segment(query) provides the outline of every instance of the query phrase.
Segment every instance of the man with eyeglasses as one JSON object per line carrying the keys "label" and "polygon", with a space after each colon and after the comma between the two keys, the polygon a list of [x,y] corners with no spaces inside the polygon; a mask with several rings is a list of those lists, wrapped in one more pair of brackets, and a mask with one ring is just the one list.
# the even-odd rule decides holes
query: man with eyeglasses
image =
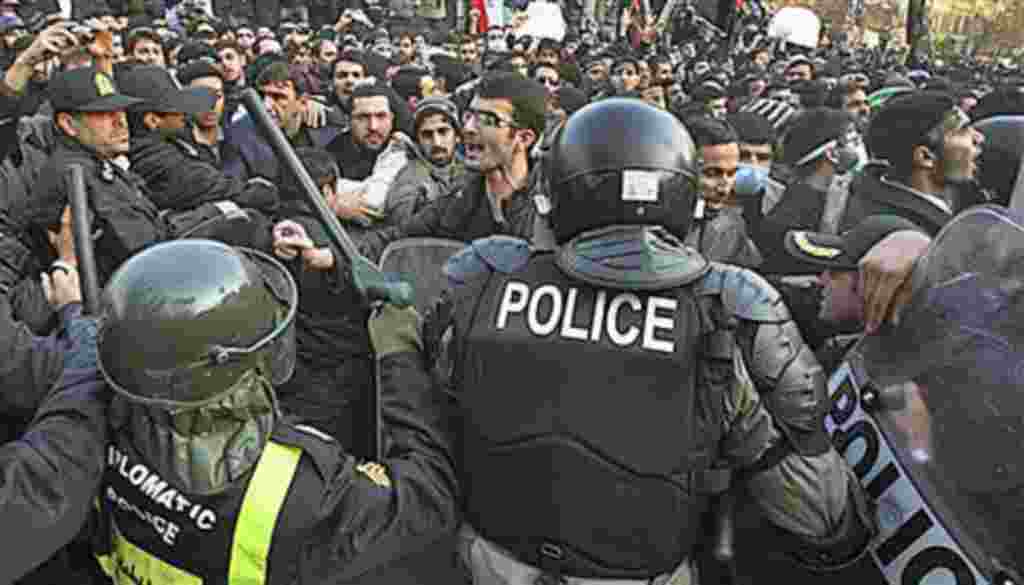
{"label": "man with eyeglasses", "polygon": [[499,233],[533,240],[536,210],[532,196],[530,152],[544,130],[547,91],[541,84],[514,73],[498,73],[486,76],[479,85],[477,94],[463,114],[464,161],[468,172],[462,188],[451,196],[438,198],[400,227],[404,236],[443,237],[467,242]]}

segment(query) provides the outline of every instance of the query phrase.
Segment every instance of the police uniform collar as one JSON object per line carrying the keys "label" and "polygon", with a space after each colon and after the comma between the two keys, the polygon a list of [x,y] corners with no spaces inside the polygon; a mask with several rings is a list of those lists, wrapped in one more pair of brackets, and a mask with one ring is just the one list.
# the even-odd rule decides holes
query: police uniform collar
{"label": "police uniform collar", "polygon": [[59,143],[66,149],[80,152],[86,154],[98,166],[102,166],[110,163],[98,155],[94,149],[86,145],[58,130],[60,134]]}
{"label": "police uniform collar", "polygon": [[695,250],[689,247],[663,227],[639,225],[616,225],[582,233],[559,247],[556,257],[556,264],[569,276],[595,286],[632,290],[661,290],[689,284],[704,275],[709,268],[709,262]]}

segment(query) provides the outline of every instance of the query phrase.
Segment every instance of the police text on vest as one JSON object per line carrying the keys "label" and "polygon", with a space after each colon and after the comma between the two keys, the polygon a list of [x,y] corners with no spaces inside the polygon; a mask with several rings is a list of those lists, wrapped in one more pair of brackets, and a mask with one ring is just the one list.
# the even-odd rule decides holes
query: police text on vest
{"label": "police text on vest", "polygon": [[[612,293],[602,290],[595,291],[570,287],[566,290],[550,283],[532,288],[524,282],[508,281],[503,291],[495,325],[498,330],[505,330],[512,318],[525,318],[526,329],[540,338],[556,334],[565,339],[595,342],[607,339],[616,346],[627,347],[638,343],[644,349],[667,353],[675,351],[673,329],[678,300],[655,296],[651,296],[644,300],[636,294],[629,292]],[[622,323],[629,314],[643,316],[641,325]],[[591,295],[593,302],[583,302],[584,295]],[[591,307],[585,311],[577,307]]]}

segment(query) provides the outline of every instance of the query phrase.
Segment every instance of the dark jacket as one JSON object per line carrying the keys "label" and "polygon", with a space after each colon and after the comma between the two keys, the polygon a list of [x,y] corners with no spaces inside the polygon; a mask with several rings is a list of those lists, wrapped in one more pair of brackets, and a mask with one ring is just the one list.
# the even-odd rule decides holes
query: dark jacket
{"label": "dark jacket", "polygon": [[30,82],[25,91],[17,95],[0,95],[0,195],[0,229],[10,234],[19,235],[25,228],[25,210],[30,196],[41,173],[55,146],[55,130],[51,116],[32,115],[38,108],[40,102],[46,99],[45,88]]}
{"label": "dark jacket", "polygon": [[954,216],[911,191],[909,187],[897,181],[884,176],[884,167],[869,167],[853,185],[851,194],[841,224],[841,231],[850,229],[866,218],[873,215],[895,215],[909,220],[933,237]]}
{"label": "dark jacket", "polygon": [[811,274],[820,272],[820,267],[797,260],[786,252],[783,244],[787,232],[791,230],[803,230],[818,231],[825,206],[826,194],[802,181],[790,185],[786,190],[780,202],[762,219],[754,233],[757,246],[765,257],[759,271],[768,274]]}
{"label": "dark jacket", "polygon": [[55,152],[44,168],[28,206],[28,219],[34,251],[46,264],[52,259],[45,228],[57,225],[62,211],[69,203],[68,165],[77,164],[83,167],[90,206],[94,216],[92,228],[99,236],[95,240],[97,264],[102,282],[126,259],[136,252],[152,244],[169,239],[169,228],[159,215],[158,207],[146,196],[143,181],[133,174],[108,161],[101,160],[91,151],[67,137],[60,137]]}
{"label": "dark jacket", "polygon": [[[369,310],[352,283],[347,269],[326,271],[307,269],[299,259],[286,263],[299,287],[299,309],[296,321],[297,363],[294,377],[277,392],[284,412],[298,416],[337,439],[348,448],[352,449],[361,438],[360,431],[364,413],[360,407],[372,385],[372,351],[367,324]],[[285,216],[303,225],[317,246],[324,247],[330,245],[322,225],[304,203],[288,202]]]}
{"label": "dark jacket", "polygon": [[[102,475],[106,437],[106,413],[107,392],[96,367],[95,322],[70,318],[69,342],[63,353],[63,376],[59,385],[42,402],[29,429],[23,436],[0,447],[0,471],[5,479],[0,484],[0,522],[7,527],[2,545],[5,551],[4,562],[0,564],[0,582],[9,583],[27,574],[49,558],[76,535],[88,516]],[[80,577],[65,573],[60,578],[81,582]],[[65,309],[67,315],[74,315],[81,307],[70,306]]]}
{"label": "dark jacket", "polygon": [[235,176],[229,176],[205,160],[200,150],[182,137],[168,139],[153,131],[141,136],[133,136],[130,158],[132,163],[132,170],[146,182],[150,197],[159,208],[183,211],[194,208],[204,203],[231,200],[242,206],[269,209],[276,208],[277,188],[272,184],[264,182],[247,182]]}
{"label": "dark jacket", "polygon": [[686,239],[686,243],[699,250],[702,256],[712,261],[755,269],[762,263],[762,256],[749,234],[748,225],[742,207],[728,207],[718,210],[705,210],[704,217],[696,220],[693,228]]}
{"label": "dark jacket", "polygon": [[378,157],[385,149],[372,150],[361,147],[355,144],[350,129],[345,129],[327,147],[337,162],[343,178],[353,180],[363,180],[371,175]]}
{"label": "dark jacket", "polygon": [[[263,177],[276,184],[280,181],[291,179],[284,176],[283,167],[274,151],[250,116],[245,116],[225,129],[225,139],[222,150],[224,161],[224,173],[229,176],[244,180],[254,177]],[[300,131],[303,135],[303,141],[316,148],[326,148],[345,129],[333,124],[316,129],[304,128]]]}
{"label": "dark jacket", "polygon": [[466,176],[461,188],[451,194],[434,200],[399,228],[402,237],[433,237],[453,239],[467,242],[493,235],[510,235],[529,240],[533,238],[537,214],[532,196],[535,186],[532,180],[523,188],[511,195],[504,209],[499,210],[494,207],[487,193],[484,176],[478,173],[471,173]]}

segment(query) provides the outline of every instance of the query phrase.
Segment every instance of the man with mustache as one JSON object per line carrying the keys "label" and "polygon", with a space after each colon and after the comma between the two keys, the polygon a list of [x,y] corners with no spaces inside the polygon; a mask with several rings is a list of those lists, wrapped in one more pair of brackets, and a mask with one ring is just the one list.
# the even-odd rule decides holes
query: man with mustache
{"label": "man with mustache", "polygon": [[461,140],[461,127],[456,106],[450,99],[439,97],[429,97],[419,102],[414,114],[414,133],[417,147],[409,150],[410,160],[396,178],[388,193],[385,207],[388,223],[400,225],[409,219],[427,203],[449,193],[464,170],[462,162],[457,159],[455,152]]}
{"label": "man with mustache", "polygon": [[[312,128],[306,125],[306,115],[310,106],[310,96],[313,89],[303,68],[279,61],[266,65],[255,84],[262,95],[267,112],[282,130],[293,146],[323,148],[342,135],[341,121],[334,117],[332,111],[328,111],[327,125],[319,128]],[[272,182],[279,182],[283,176],[281,164],[273,150],[251,117],[244,116],[236,122],[228,124],[225,129],[225,139],[221,148],[224,159],[224,173],[245,180],[255,177],[262,177]]]}
{"label": "man with mustache", "polygon": [[83,166],[86,185],[94,213],[93,228],[99,234],[95,240],[96,260],[102,283],[124,259],[145,247],[170,237],[168,226],[159,215],[159,208],[140,190],[138,178],[115,162],[118,157],[125,156],[130,152],[130,136],[126,113],[128,108],[144,101],[119,93],[111,77],[94,67],[84,67],[63,73],[52,80],[48,88],[53,115],[57,144],[53,154],[42,170],[33,196],[29,199],[26,212],[29,236],[32,240],[33,251],[38,259],[48,264],[58,258],[46,232],[59,227],[61,215],[69,202],[68,166],[75,164]]}
{"label": "man with mustache", "polygon": [[351,127],[337,136],[327,148],[334,156],[343,174],[338,185],[338,194],[332,207],[339,218],[368,226],[381,219],[388,193],[398,174],[408,162],[407,150],[416,146],[402,130],[408,127],[409,110],[393,89],[381,82],[360,84],[353,90]]}

